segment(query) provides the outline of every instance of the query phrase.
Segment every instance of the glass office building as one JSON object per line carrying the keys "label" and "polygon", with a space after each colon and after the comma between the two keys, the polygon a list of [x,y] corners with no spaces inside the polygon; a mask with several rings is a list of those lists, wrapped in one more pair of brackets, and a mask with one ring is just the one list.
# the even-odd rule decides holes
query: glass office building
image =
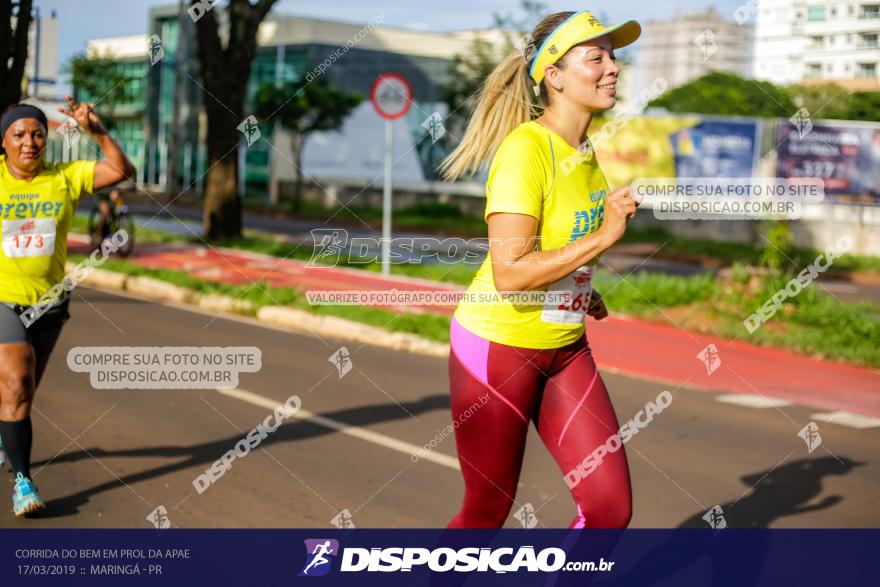
{"label": "glass office building", "polygon": [[[433,169],[444,150],[430,140],[421,124],[432,112],[446,112],[442,99],[444,86],[449,82],[453,57],[467,51],[476,36],[495,32],[429,33],[381,26],[380,16],[372,23],[345,23],[271,13],[258,30],[258,51],[247,84],[246,112],[253,110],[253,96],[262,84],[280,84],[294,92],[303,76],[321,63],[330,64],[321,74],[333,86],[363,95],[364,101],[334,139],[336,153],[344,142],[349,156],[331,162],[319,136],[307,141],[304,155],[307,174],[353,177],[370,175],[375,165],[365,150],[357,148],[366,141],[373,145],[376,117],[369,102],[370,89],[378,75],[392,71],[406,76],[412,87],[415,101],[409,115],[398,123],[397,131],[411,151],[400,164],[404,176],[414,181],[433,179]],[[175,6],[151,8],[146,35],[91,41],[89,52],[111,54],[128,81],[113,113],[116,124],[114,132],[136,159],[141,179],[145,185],[163,186],[168,178],[168,165],[176,165],[181,184],[200,190],[200,178],[206,169],[205,154],[206,120],[197,58],[195,23]],[[272,153],[272,123],[259,126],[264,139],[239,152],[241,177],[245,195],[266,194],[272,171],[285,164],[285,153]],[[224,15],[217,10],[222,25]],[[358,164],[357,155],[366,159]]]}

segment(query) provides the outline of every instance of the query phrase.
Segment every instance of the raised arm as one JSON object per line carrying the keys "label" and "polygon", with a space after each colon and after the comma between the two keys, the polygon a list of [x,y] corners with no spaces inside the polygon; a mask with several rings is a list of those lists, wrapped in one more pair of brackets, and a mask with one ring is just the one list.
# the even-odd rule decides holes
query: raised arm
{"label": "raised arm", "polygon": [[78,103],[70,96],[65,96],[69,108],[59,108],[59,111],[71,117],[92,136],[105,157],[95,165],[93,192],[116,184],[126,179],[131,179],[134,175],[135,169],[120,146],[111,136],[93,109],[95,105],[90,102]]}

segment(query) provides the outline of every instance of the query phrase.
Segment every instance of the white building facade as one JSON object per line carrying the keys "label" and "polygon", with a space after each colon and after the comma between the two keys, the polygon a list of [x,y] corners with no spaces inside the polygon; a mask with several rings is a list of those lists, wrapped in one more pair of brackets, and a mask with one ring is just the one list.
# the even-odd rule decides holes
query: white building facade
{"label": "white building facade", "polygon": [[665,78],[670,88],[677,87],[713,71],[720,71],[733,73],[746,77],[749,73],[751,65],[752,27],[747,24],[741,26],[710,8],[704,11],[686,13],[667,20],[648,21],[643,28],[643,35],[640,41],[638,64],[642,75],[641,85],[649,86],[656,78]]}
{"label": "white building facade", "polygon": [[779,84],[802,83],[837,83],[852,90],[880,90],[880,0],[836,2],[821,2],[802,0],[758,0],[755,14],[754,77]]}
{"label": "white building facade", "polygon": [[27,86],[26,96],[45,99],[53,99],[57,96],[58,72],[59,68],[58,57],[58,42],[59,22],[54,11],[47,15],[36,9],[28,33],[28,54],[24,72],[24,81]]}

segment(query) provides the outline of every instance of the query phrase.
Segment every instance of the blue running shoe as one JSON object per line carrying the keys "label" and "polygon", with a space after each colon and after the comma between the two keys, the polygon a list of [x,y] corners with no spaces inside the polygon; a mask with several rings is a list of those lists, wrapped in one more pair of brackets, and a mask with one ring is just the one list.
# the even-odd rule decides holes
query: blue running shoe
{"label": "blue running shoe", "polygon": [[13,511],[16,516],[23,517],[42,510],[46,507],[45,504],[38,494],[36,485],[30,479],[26,477],[19,471],[16,475],[15,483],[13,489]]}

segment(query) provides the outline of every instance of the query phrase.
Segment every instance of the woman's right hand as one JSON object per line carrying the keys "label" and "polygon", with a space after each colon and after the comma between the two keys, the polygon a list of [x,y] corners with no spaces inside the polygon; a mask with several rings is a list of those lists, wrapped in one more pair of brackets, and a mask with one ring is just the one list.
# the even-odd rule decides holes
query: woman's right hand
{"label": "woman's right hand", "polygon": [[637,205],[631,194],[630,186],[624,186],[606,197],[603,215],[603,221],[597,233],[601,234],[608,247],[622,238],[626,230],[628,220],[636,214]]}
{"label": "woman's right hand", "polygon": [[107,134],[106,128],[98,116],[94,111],[94,103],[90,102],[82,102],[78,103],[69,95],[65,97],[68,104],[68,108],[58,108],[58,111],[72,118],[84,129],[92,135],[101,134]]}

